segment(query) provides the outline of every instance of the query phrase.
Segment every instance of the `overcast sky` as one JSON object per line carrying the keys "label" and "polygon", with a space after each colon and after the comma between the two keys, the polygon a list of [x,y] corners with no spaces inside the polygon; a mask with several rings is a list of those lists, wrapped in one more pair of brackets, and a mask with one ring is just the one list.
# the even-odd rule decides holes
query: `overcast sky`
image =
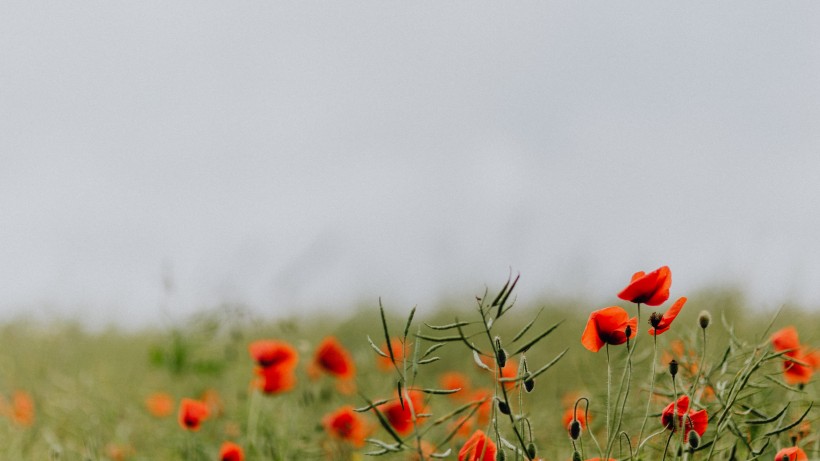
{"label": "overcast sky", "polygon": [[500,285],[510,269],[522,272],[519,296],[525,301],[542,294],[575,294],[612,302],[633,271],[669,264],[674,274],[673,297],[715,282],[745,287],[754,303],[773,306],[787,299],[820,306],[820,2],[764,2],[324,2],[100,1],[44,2],[29,0],[0,4],[0,319],[28,312],[89,315],[126,324],[159,322],[164,277],[173,281],[172,308],[179,315],[222,302],[240,302],[271,315],[375,301],[380,295],[394,307],[429,306],[442,295],[478,293],[485,284]]}

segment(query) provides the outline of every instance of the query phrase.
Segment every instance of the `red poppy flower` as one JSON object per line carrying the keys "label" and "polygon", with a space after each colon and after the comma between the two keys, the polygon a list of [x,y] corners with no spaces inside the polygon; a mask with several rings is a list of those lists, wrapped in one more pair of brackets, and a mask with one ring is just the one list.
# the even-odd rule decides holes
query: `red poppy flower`
{"label": "red poppy flower", "polygon": [[647,274],[643,272],[636,272],[633,276],[629,285],[618,294],[619,298],[630,302],[652,306],[657,306],[666,301],[669,297],[669,289],[671,285],[671,272],[668,266],[664,266],[656,270]]}
{"label": "red poppy flower", "polygon": [[355,365],[346,349],[340,344],[336,338],[331,336],[324,339],[319,345],[314,356],[314,360],[313,365],[315,369],[323,371],[342,379],[351,379],[355,373]]}
{"label": "red poppy flower", "polygon": [[462,447],[458,454],[458,461],[495,461],[497,452],[497,448],[494,442],[482,431],[478,430],[472,435]]}
{"label": "red poppy flower", "polygon": [[255,371],[259,378],[253,382],[254,387],[266,394],[275,394],[289,391],[295,387],[296,379],[294,370],[287,367],[280,367],[272,366],[267,368],[257,367]]}
{"label": "red poppy flower", "polygon": [[808,458],[805,452],[801,449],[797,447],[791,447],[789,448],[785,448],[778,451],[774,458],[775,461],[782,461],[786,459],[789,461],[808,461]]}
{"label": "red poppy flower", "polygon": [[242,448],[238,444],[231,442],[227,441],[222,444],[220,449],[219,456],[219,461],[244,461],[244,452]]}
{"label": "red poppy flower", "polygon": [[627,342],[626,329],[628,325],[631,329],[631,336],[633,339],[637,331],[637,318],[629,319],[628,314],[623,308],[616,306],[611,306],[600,310],[592,312],[582,336],[582,344],[589,350],[593,352],[597,352],[606,344],[618,345]]}
{"label": "red poppy flower", "polygon": [[[396,396],[395,400],[381,407],[380,410],[397,433],[403,435],[409,433],[413,427],[413,413],[417,414],[417,422],[419,419],[418,415],[426,412],[424,405],[424,398],[422,393],[418,391],[409,391],[409,403],[406,398],[402,403]],[[410,406],[412,403],[412,413]]]}
{"label": "red poppy flower", "polygon": [[34,400],[28,392],[19,390],[14,392],[12,397],[10,406],[6,403],[4,398],[0,404],[3,413],[11,419],[16,425],[23,427],[29,427],[34,424],[35,416],[35,411]]}
{"label": "red poppy flower", "polygon": [[200,401],[188,398],[183,398],[180,404],[178,419],[179,424],[185,429],[193,431],[198,431],[203,421],[206,420],[209,414],[209,407],[204,403]]}
{"label": "red poppy flower", "polygon": [[145,399],[145,404],[149,412],[154,416],[158,418],[162,418],[172,415],[174,408],[174,399],[167,393],[158,392],[150,395]]}
{"label": "red poppy flower", "polygon": [[333,436],[351,443],[355,446],[360,447],[364,445],[364,440],[368,433],[368,428],[360,415],[354,411],[352,406],[344,406],[336,411],[325,416],[321,422],[327,432]]}
{"label": "red poppy flower", "polygon": [[779,351],[791,350],[795,351],[800,348],[798,333],[794,326],[788,326],[772,334],[770,339],[773,346],[776,351],[781,352]]}
{"label": "red poppy flower", "polygon": [[[685,297],[680,297],[660,318],[660,319],[654,327],[648,330],[649,334],[654,335],[658,335],[667,331],[671,326],[671,324],[677,316],[688,299]],[[654,317],[650,317],[650,324],[655,325],[652,322],[654,321]]]}
{"label": "red poppy flower", "polygon": [[816,351],[812,352],[807,351],[805,346],[800,345],[797,330],[792,326],[788,326],[772,334],[770,339],[775,350],[780,352],[785,351],[783,364],[784,372],[784,379],[787,383],[792,385],[799,384],[807,384],[811,379],[813,372],[820,364],[820,356]]}
{"label": "red poppy flower", "polygon": [[[669,404],[662,412],[661,421],[664,426],[669,429],[675,431],[684,425],[685,418],[685,431],[684,440],[688,440],[688,433],[693,430],[701,437],[705,432],[708,424],[708,416],[705,410],[693,411],[689,409],[690,400],[688,396],[683,395],[675,402]],[[675,422],[675,415],[677,415],[677,419]]]}
{"label": "red poppy flower", "polygon": [[461,390],[449,395],[455,398],[460,398],[466,396],[469,391],[469,378],[461,372],[447,372],[442,375],[439,380],[441,388],[450,390],[459,389]]}
{"label": "red poppy flower", "polygon": [[296,350],[291,346],[284,342],[273,340],[258,340],[253,342],[249,346],[249,353],[259,366],[265,368],[275,366],[284,366],[292,368],[298,363],[298,355]]}

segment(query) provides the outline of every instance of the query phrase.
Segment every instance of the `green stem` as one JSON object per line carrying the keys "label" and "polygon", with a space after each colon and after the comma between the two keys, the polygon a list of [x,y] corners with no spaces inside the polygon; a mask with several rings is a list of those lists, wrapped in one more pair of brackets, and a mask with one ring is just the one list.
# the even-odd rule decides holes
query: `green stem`
{"label": "green stem", "polygon": [[[644,417],[639,434],[638,443],[640,444],[645,429],[649,414],[652,398],[654,394],[654,388],[656,376],[657,348],[657,333],[653,337],[653,351],[652,368],[650,386],[649,394]],[[639,445],[636,456],[640,456],[640,445]]]}

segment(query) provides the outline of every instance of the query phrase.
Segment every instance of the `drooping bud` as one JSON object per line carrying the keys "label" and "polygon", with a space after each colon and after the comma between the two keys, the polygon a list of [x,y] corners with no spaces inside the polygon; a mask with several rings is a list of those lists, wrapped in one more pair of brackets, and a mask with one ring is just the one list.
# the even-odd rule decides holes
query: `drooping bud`
{"label": "drooping bud", "polygon": [[576,450],[573,454],[573,461],[582,461],[582,459],[581,454],[577,451]]}
{"label": "drooping bud", "polygon": [[696,431],[693,430],[688,433],[688,444],[691,450],[693,451],[697,449],[700,444],[700,437]]}
{"label": "drooping bud", "polygon": [[673,359],[669,363],[669,372],[673,378],[677,375],[679,366],[677,361]]}
{"label": "drooping bud", "polygon": [[534,459],[535,458],[537,453],[536,450],[534,443],[530,442],[527,447],[527,453],[530,459]]}
{"label": "drooping bud", "polygon": [[496,454],[496,461],[505,461],[506,459],[506,455],[503,449],[504,448],[502,448],[498,450]]}
{"label": "drooping bud", "polygon": [[500,412],[506,415],[510,415],[510,409],[507,403],[501,400],[498,400],[498,408]]}
{"label": "drooping bud", "polygon": [[524,380],[524,387],[526,391],[526,392],[530,393],[534,389],[534,385],[535,383],[533,378],[528,378]]}
{"label": "drooping bud", "polygon": [[706,329],[709,325],[711,322],[711,315],[708,311],[704,310],[700,312],[698,320],[699,324],[702,329]]}
{"label": "drooping bud", "polygon": [[656,329],[660,326],[660,323],[662,319],[662,315],[656,312],[653,312],[650,316],[648,321],[651,326]]}
{"label": "drooping bud", "polygon": [[572,419],[574,420],[570,423],[569,432],[570,436],[573,440],[577,440],[580,436],[581,430],[581,425],[579,421],[575,419]]}

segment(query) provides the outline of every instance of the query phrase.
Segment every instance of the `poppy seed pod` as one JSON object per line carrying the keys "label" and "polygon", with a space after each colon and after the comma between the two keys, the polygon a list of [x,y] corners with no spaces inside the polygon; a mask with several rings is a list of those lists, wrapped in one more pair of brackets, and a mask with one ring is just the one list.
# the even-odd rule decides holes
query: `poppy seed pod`
{"label": "poppy seed pod", "polygon": [[673,359],[669,363],[669,371],[670,375],[674,378],[677,375],[679,366],[677,361]]}
{"label": "poppy seed pod", "polygon": [[650,316],[648,321],[651,326],[656,330],[659,326],[662,319],[662,315],[657,312],[653,312]]}
{"label": "poppy seed pod", "polygon": [[570,425],[569,430],[570,437],[574,440],[576,440],[580,437],[581,429],[581,425],[579,421],[577,420],[573,420]]}
{"label": "poppy seed pod", "polygon": [[711,322],[711,315],[708,311],[704,310],[699,314],[698,322],[699,320],[699,324],[702,329],[706,329],[709,325]]}
{"label": "poppy seed pod", "polygon": [[534,388],[534,380],[533,378],[529,378],[525,380],[524,381],[524,385],[526,392],[531,393]]}

